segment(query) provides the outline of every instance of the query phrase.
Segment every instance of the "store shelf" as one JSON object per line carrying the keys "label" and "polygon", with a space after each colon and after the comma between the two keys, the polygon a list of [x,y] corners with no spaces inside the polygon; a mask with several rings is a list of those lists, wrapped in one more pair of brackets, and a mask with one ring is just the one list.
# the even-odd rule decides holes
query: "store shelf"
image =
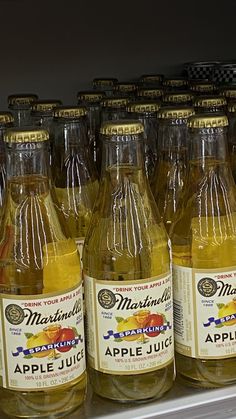
{"label": "store shelf", "polygon": [[91,418],[118,419],[152,419],[156,418],[175,419],[194,419],[198,418],[217,419],[231,419],[236,418],[236,386],[227,387],[223,389],[205,390],[198,390],[186,387],[176,382],[171,391],[163,399],[147,404],[138,405],[136,404],[120,404],[107,401],[100,398],[94,395],[89,391],[86,403],[82,407],[72,414],[68,416],[68,419]]}
{"label": "store shelf", "polygon": [[[78,409],[72,414],[68,415],[65,419],[86,419],[90,418],[107,419],[153,419],[157,418],[174,419],[226,419],[236,419],[236,386],[227,387],[223,389],[205,390],[199,390],[186,387],[176,382],[171,391],[161,400],[146,404],[121,404],[108,401],[97,396],[89,389],[86,401],[83,406]],[[7,419],[7,417],[0,413],[0,419]]]}

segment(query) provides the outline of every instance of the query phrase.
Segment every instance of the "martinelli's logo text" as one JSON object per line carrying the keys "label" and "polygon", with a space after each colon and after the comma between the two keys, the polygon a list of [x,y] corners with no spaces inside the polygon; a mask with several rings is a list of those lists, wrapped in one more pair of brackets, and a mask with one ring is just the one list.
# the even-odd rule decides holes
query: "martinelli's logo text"
{"label": "martinelli's logo text", "polygon": [[105,309],[110,309],[114,307],[118,310],[132,310],[145,309],[157,306],[160,304],[162,304],[171,299],[171,287],[167,287],[164,291],[161,296],[157,298],[154,298],[148,294],[143,300],[137,301],[129,297],[123,295],[119,293],[113,293],[111,290],[105,289],[100,290],[98,294],[98,301],[101,306]]}
{"label": "martinelli's logo text", "polygon": [[6,307],[5,312],[6,318],[10,323],[15,325],[20,324],[25,321],[25,325],[29,326],[40,325],[44,325],[63,321],[75,316],[81,312],[82,308],[80,299],[75,302],[75,303],[72,309],[68,311],[63,311],[62,309],[58,308],[54,313],[47,316],[39,312],[33,310],[29,308],[23,308],[15,304],[10,304]]}

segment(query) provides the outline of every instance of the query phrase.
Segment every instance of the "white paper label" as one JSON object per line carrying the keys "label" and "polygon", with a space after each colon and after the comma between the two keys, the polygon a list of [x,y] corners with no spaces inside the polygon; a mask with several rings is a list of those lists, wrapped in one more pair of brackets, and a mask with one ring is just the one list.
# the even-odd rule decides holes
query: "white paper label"
{"label": "white paper label", "polygon": [[159,369],[173,361],[174,351],[173,345],[172,280],[171,273],[163,276],[135,281],[99,281],[84,275],[87,324],[87,347],[89,358],[89,362],[96,370],[111,374],[139,374]]}
{"label": "white paper label", "polygon": [[210,270],[193,269],[174,265],[173,268],[174,293],[174,322],[176,351],[184,355],[195,358],[209,359],[235,357],[236,353],[236,267],[231,267],[222,269]]}
{"label": "white paper label", "polygon": [[82,297],[82,289],[81,285],[62,293],[28,296],[16,296],[0,294],[2,328],[4,361],[3,380],[3,387],[15,390],[36,390],[58,386],[71,382],[80,376],[85,371],[85,358]]}

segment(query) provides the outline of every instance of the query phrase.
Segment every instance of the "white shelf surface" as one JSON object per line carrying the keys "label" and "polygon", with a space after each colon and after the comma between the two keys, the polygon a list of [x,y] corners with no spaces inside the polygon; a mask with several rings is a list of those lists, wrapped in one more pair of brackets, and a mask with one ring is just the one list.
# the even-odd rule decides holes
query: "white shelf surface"
{"label": "white shelf surface", "polygon": [[147,404],[121,404],[107,401],[89,393],[85,405],[72,414],[68,416],[68,419],[96,418],[113,419],[151,419],[158,418],[173,419],[195,419],[199,418],[216,419],[236,419],[236,386],[231,386],[223,388],[210,390],[197,389],[186,387],[176,382],[173,388],[168,392],[164,398]]}
{"label": "white shelf surface", "polygon": [[[236,419],[236,385],[219,389],[207,390],[200,390],[183,386],[182,384],[176,382],[173,387],[162,399],[146,404],[121,404],[105,400],[95,395],[89,389],[86,401],[79,409],[65,417],[65,419],[87,419],[91,418],[106,419],[153,419],[157,418],[170,419]],[[0,412],[0,419],[7,419],[7,417]]]}

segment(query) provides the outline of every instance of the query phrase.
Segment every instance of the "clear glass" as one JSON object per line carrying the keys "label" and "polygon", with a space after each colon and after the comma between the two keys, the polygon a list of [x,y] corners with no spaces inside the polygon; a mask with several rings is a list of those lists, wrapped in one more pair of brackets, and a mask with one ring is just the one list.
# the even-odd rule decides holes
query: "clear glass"
{"label": "clear glass", "polygon": [[125,105],[121,107],[104,107],[102,108],[101,119],[101,123],[104,122],[113,120],[117,120],[126,119],[128,115],[128,113],[126,109],[126,105]]}
{"label": "clear glass", "polygon": [[12,127],[13,123],[8,123],[10,124],[4,124],[0,125],[0,219],[2,215],[2,212],[5,200],[6,186],[6,154],[4,140],[4,135],[6,131],[6,129]]}
{"label": "clear glass", "polygon": [[89,225],[94,204],[98,191],[98,178],[96,170],[89,151],[89,142],[87,134],[87,122],[86,118],[82,117],[76,120],[68,120],[61,118],[55,119],[54,134],[53,163],[52,170],[55,189],[58,202],[66,220],[71,236],[77,240],[82,240],[85,236]]}
{"label": "clear glass", "polygon": [[[170,252],[167,235],[158,213],[144,169],[143,152],[143,135],[121,135],[112,137],[103,136],[103,151],[101,183],[90,226],[85,241],[83,255],[83,264],[84,274],[96,279],[112,281],[135,280],[150,278],[169,271],[170,265]],[[166,366],[154,372],[134,375],[116,375],[99,372],[89,365],[90,381],[94,391],[102,397],[122,402],[135,401],[146,401],[160,397],[171,387],[174,379],[174,363],[172,362]]]}
{"label": "clear glass", "polygon": [[[183,197],[170,233],[173,253],[173,264],[181,266],[202,269],[213,269],[236,266],[236,190],[228,158],[226,139],[227,135],[225,127],[213,128],[192,129],[191,134],[190,160],[187,179],[184,189]],[[195,387],[219,387],[236,382],[236,357],[209,360],[189,357],[176,353],[177,372],[184,382]]]}
{"label": "clear glass", "polygon": [[101,170],[101,161],[99,161],[99,131],[101,123],[101,107],[100,103],[90,103],[86,102],[86,107],[88,111],[88,127],[89,145],[92,157],[97,168],[99,174]]}
{"label": "clear glass", "polygon": [[23,128],[24,127],[30,126],[32,125],[31,114],[31,104],[27,105],[13,105],[9,106],[9,108],[14,118],[14,126]]}
{"label": "clear glass", "polygon": [[231,167],[232,172],[235,183],[236,183],[236,112],[228,112],[229,125],[228,130],[228,140],[229,152],[229,156]]}
{"label": "clear glass", "polygon": [[[7,294],[28,296],[32,295],[54,293],[69,289],[77,284],[80,271],[80,260],[73,240],[69,238],[64,218],[58,211],[52,198],[51,182],[49,174],[48,151],[47,141],[38,143],[8,143],[6,148],[7,156],[7,192],[2,223],[0,229],[0,293]],[[69,383],[53,389],[52,388],[39,391],[13,391],[0,387],[0,393],[1,409],[8,415],[21,418],[45,418],[62,416],[73,410],[83,402],[86,389],[86,372],[77,379]],[[51,264],[54,258],[53,267],[57,268],[56,279],[52,277],[51,267],[47,268],[49,259]],[[60,269],[61,262],[65,268]]]}
{"label": "clear glass", "polygon": [[187,163],[187,119],[165,119],[160,120],[159,141],[159,157],[158,162],[155,167],[154,173],[151,182],[152,191],[158,207],[161,218],[167,231],[169,231],[175,215],[186,177]]}
{"label": "clear glass", "polygon": [[145,171],[148,178],[151,179],[154,173],[154,169],[157,158],[157,154],[158,132],[158,125],[157,112],[146,112],[144,113],[136,112],[130,114],[130,118],[139,120],[144,126],[144,157]]}

